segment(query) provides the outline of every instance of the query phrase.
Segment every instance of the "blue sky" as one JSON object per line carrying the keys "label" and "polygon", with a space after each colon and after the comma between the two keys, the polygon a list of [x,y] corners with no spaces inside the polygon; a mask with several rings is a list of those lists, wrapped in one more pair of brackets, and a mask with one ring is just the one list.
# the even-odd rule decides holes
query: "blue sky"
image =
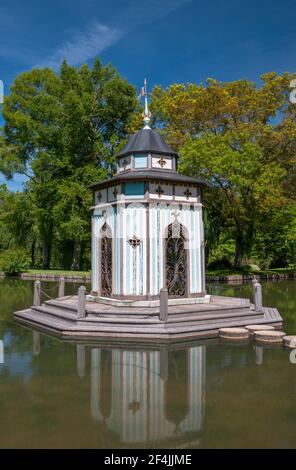
{"label": "blue sky", "polygon": [[[296,35],[295,18],[296,0],[261,0],[227,1],[213,0],[209,2],[197,0],[53,0],[49,1],[31,0],[0,0],[0,79],[4,82],[6,94],[16,74],[34,67],[50,66],[56,68],[65,57],[71,65],[79,65],[85,62],[91,63],[95,56],[100,56],[104,63],[111,62],[123,76],[138,87],[142,86],[143,78],[147,76],[149,88],[157,83],[166,86],[174,82],[204,82],[209,76],[226,82],[244,77],[258,82],[260,74],[273,70],[279,73],[285,71],[296,72]],[[9,186],[13,189],[20,189],[23,178],[18,176]]]}

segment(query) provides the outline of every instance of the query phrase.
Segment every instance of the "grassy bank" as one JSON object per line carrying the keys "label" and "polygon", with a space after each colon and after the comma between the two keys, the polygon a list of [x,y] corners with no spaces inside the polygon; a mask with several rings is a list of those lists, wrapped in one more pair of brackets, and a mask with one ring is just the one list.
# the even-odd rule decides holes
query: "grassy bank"
{"label": "grassy bank", "polygon": [[244,267],[240,268],[242,269],[206,269],[206,275],[209,276],[234,276],[239,275],[243,276],[250,275],[256,276],[257,274],[262,276],[266,275],[281,274],[292,274],[290,273],[296,272],[296,267],[290,268],[276,268],[264,270],[255,271],[249,270]]}
{"label": "grassy bank", "polygon": [[57,269],[48,270],[36,269],[32,269],[20,274],[21,279],[28,280],[34,280],[36,279],[52,281],[58,281],[62,276],[69,282],[90,282],[91,276],[91,271],[76,271]]}
{"label": "grassy bank", "polygon": [[42,275],[46,275],[67,276],[76,276],[81,277],[90,276],[91,272],[89,271],[80,271],[62,270],[48,269],[50,270],[36,269],[30,269],[23,273],[23,274]]}
{"label": "grassy bank", "polygon": [[246,265],[240,269],[206,269],[206,281],[208,282],[241,283],[246,281],[250,281],[255,278],[261,281],[268,280],[268,281],[289,280],[287,279],[296,280],[296,268],[276,268],[264,270],[257,270],[249,269]]}

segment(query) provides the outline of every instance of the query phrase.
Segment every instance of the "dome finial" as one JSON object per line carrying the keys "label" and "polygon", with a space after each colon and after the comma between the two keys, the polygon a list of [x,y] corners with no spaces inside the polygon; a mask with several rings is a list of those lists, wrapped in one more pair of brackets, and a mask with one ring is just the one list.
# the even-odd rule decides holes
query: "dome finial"
{"label": "dome finial", "polygon": [[149,122],[150,124],[151,118],[151,114],[148,107],[148,103],[147,86],[147,81],[145,77],[144,81],[144,85],[141,90],[141,94],[142,98],[144,95],[145,102],[143,116],[144,125],[144,129],[150,129]]}

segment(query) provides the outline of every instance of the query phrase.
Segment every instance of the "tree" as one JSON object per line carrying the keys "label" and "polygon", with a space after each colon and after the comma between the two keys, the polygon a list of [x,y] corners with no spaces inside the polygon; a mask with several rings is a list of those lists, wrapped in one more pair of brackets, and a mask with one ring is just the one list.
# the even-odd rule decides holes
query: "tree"
{"label": "tree", "polygon": [[291,202],[285,205],[280,210],[273,208],[265,218],[256,220],[254,243],[252,249],[252,256],[257,259],[260,265],[264,267],[278,267],[295,266],[296,262],[296,204]]}
{"label": "tree", "polygon": [[241,143],[237,149],[233,148],[234,136],[229,134],[219,135],[206,135],[196,140],[188,139],[181,150],[182,160],[180,167],[183,172],[201,177],[211,185],[212,191],[208,196],[207,201],[216,211],[218,206],[226,227],[234,238],[236,243],[236,248],[234,265],[237,269],[241,264],[242,255],[249,251],[252,245],[256,218],[259,214],[263,217],[273,207],[280,207],[284,201],[281,189],[281,182],[287,172],[275,163],[266,165],[259,145],[251,143],[249,136],[235,136],[235,139]]}
{"label": "tree", "polygon": [[35,266],[35,249],[37,237],[34,208],[29,195],[25,192],[10,192],[5,185],[0,186],[0,251],[14,248],[26,250],[31,258],[31,265]]}
{"label": "tree", "polygon": [[[42,252],[42,268],[50,267],[52,244],[55,234],[65,237],[70,237],[74,247],[72,265],[78,269],[79,265],[77,253],[82,250],[80,244],[86,237],[81,235],[82,227],[88,227],[89,213],[83,203],[84,212],[80,211],[79,200],[91,201],[85,195],[87,184],[112,174],[115,149],[126,136],[129,122],[138,107],[135,88],[119,76],[115,69],[109,65],[104,66],[96,59],[93,68],[83,65],[78,69],[63,63],[58,74],[50,69],[36,69],[20,74],[16,79],[4,104],[3,112],[5,120],[4,131],[0,142],[1,158],[0,168],[8,177],[17,171],[28,176],[29,180],[26,187],[35,207],[35,213]],[[76,208],[79,213],[74,217]]]}
{"label": "tree", "polygon": [[[92,196],[87,187],[93,181],[95,177],[98,178],[98,173],[96,169],[89,165],[77,170],[72,176],[64,179],[59,185],[57,191],[57,199],[53,211],[56,229],[56,238],[62,240],[73,240],[73,253],[71,269],[76,270],[80,269],[80,265],[83,243],[90,243],[90,223],[89,210],[92,204]],[[104,170],[101,170],[104,175]]]}
{"label": "tree", "polygon": [[[209,78],[206,86],[193,84],[183,85],[173,85],[164,91],[161,87],[154,88],[152,110],[161,126],[169,143],[176,149],[180,149],[180,171],[206,180],[211,188],[205,192],[205,203],[209,212],[208,220],[213,220],[221,226],[209,231],[219,237],[219,230],[228,230],[229,236],[235,238],[236,248],[234,266],[240,267],[242,256],[250,252],[253,241],[256,220],[264,217],[274,208],[279,209],[291,196],[293,185],[290,181],[290,169],[295,167],[295,121],[291,122],[291,106],[288,98],[290,93],[289,86],[292,76],[285,74],[279,76],[274,73],[262,75],[262,87],[257,87],[254,83],[244,80],[228,83],[222,83]],[[293,133],[288,133],[293,127]]]}

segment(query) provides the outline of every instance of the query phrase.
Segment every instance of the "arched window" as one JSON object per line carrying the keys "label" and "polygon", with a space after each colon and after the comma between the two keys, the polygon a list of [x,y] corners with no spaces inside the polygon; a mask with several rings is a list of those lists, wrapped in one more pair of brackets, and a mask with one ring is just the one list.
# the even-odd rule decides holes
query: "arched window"
{"label": "arched window", "polygon": [[175,221],[167,227],[165,242],[165,264],[166,286],[167,287],[169,296],[184,296],[187,294],[188,278],[188,273],[187,269],[188,263],[187,259],[188,257],[188,251],[186,248],[186,243],[185,228],[179,222]]}
{"label": "arched window", "polygon": [[112,233],[110,228],[105,222],[101,230],[101,238],[100,242],[101,246],[100,252],[101,256],[101,267],[100,265],[101,273],[101,296],[106,297],[110,297],[112,293]]}

